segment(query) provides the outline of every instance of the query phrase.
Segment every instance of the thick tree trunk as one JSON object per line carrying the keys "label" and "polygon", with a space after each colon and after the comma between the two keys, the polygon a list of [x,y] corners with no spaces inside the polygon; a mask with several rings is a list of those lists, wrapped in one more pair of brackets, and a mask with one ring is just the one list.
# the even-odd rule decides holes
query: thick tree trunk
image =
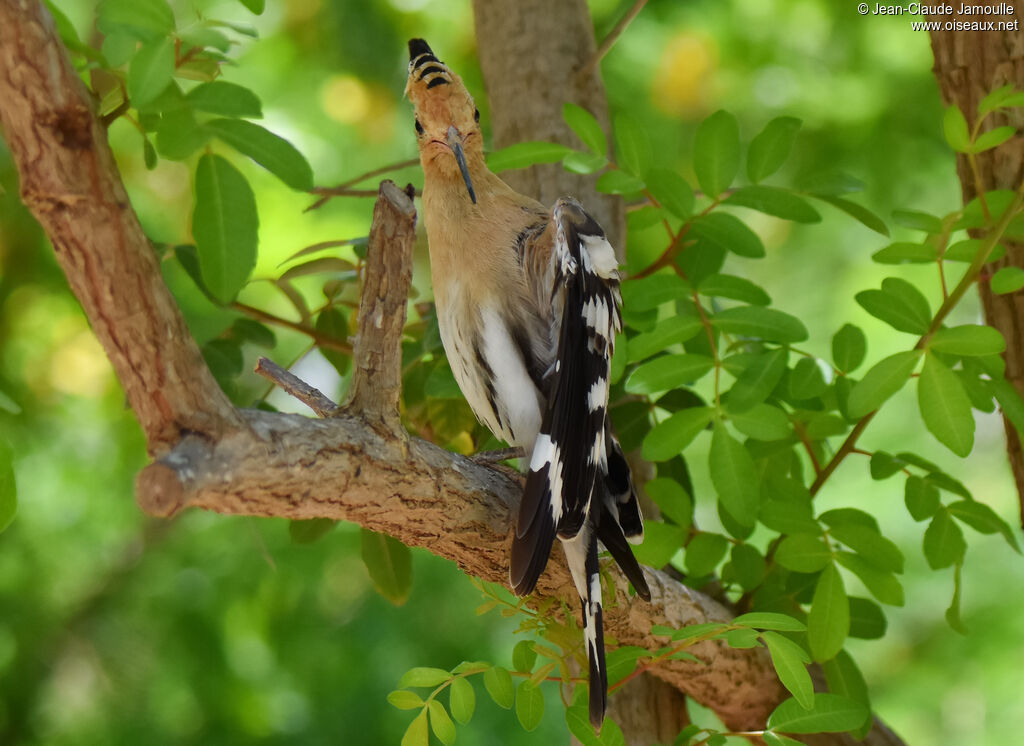
{"label": "thick tree trunk", "polygon": [[[942,20],[1010,22],[1016,21],[1017,29],[988,31],[931,31],[931,41],[935,60],[934,71],[945,103],[958,105],[972,125],[980,101],[986,94],[1009,83],[1024,91],[1024,13],[1016,8],[1010,16],[943,16]],[[989,264],[978,286],[987,323],[1000,330],[1006,340],[1006,378],[1024,395],[1024,291],[1001,295],[993,294],[987,279],[1003,266],[1016,266],[1024,269],[1024,244],[1003,241],[1008,250],[1005,257]],[[1024,138],[1018,134],[999,147],[976,156],[979,171],[977,181],[966,156],[957,155],[957,165],[965,204],[975,197],[979,190],[1006,189],[1017,190],[1024,179]],[[1024,524],[1024,454],[1020,435],[1010,420],[1004,417],[1008,455],[1020,497],[1022,526]],[[1024,112],[1019,108],[991,114],[984,125],[984,131],[1009,124],[1019,129],[1024,125]]]}
{"label": "thick tree trunk", "polygon": [[[562,119],[562,106],[567,102],[576,103],[596,116],[609,136],[608,107],[598,64],[584,76],[577,73],[597,51],[587,0],[473,0],[479,58],[490,103],[494,148],[499,148],[520,142],[535,140],[556,142],[582,149],[583,145]],[[503,178],[515,189],[551,206],[559,196],[573,195],[593,213],[622,257],[625,235],[624,207],[621,200],[595,191],[596,177],[567,173],[558,162],[503,174]]]}

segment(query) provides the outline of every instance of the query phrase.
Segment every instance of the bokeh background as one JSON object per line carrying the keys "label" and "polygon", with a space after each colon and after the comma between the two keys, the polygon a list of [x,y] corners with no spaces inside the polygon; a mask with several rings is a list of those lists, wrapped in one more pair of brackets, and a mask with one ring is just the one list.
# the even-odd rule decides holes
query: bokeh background
{"label": "bokeh background", "polygon": [[[415,549],[413,592],[404,607],[394,607],[375,593],[360,559],[358,528],[343,524],[311,546],[291,543],[286,522],[188,512],[169,522],[147,519],[132,502],[133,476],[146,462],[143,440],[122,393],[39,228],[20,204],[10,155],[0,146],[0,389],[18,405],[0,410],[0,438],[13,447],[20,503],[17,519],[0,538],[0,743],[23,744],[397,744],[410,718],[384,701],[402,673],[416,664],[448,668],[467,658],[509,665],[515,624],[496,615],[474,616],[481,596],[452,564]],[[941,138],[941,109],[927,36],[903,18],[861,17],[852,3],[818,0],[652,0],[605,59],[602,67],[612,111],[628,110],[649,129],[663,163],[688,172],[695,124],[719,107],[736,113],[746,141],[777,114],[804,120],[792,161],[777,183],[796,183],[829,165],[851,174],[868,185],[861,201],[886,218],[898,207],[945,213],[960,205],[953,155]],[[476,94],[487,123],[469,0],[276,1],[258,18],[236,2],[174,2],[180,25],[197,14],[253,25],[261,38],[240,43],[224,79],[250,86],[263,100],[266,126],[293,141],[312,162],[318,185],[332,185],[377,167],[416,156],[409,105],[403,98],[407,38],[423,35]],[[876,711],[910,744],[1007,744],[1017,742],[1024,719],[1024,560],[997,537],[971,535],[964,575],[964,637],[942,620],[952,592],[952,571],[928,571],[920,552],[923,527],[907,517],[898,482],[871,482],[865,460],[848,459],[820,499],[859,506],[876,514],[907,556],[906,607],[889,611],[890,631],[883,641],[849,641],[871,687]],[[768,258],[730,267],[763,283],[781,308],[804,318],[813,336],[804,347],[827,356],[829,336],[848,320],[869,333],[869,362],[901,349],[899,337],[854,304],[851,297],[892,272],[869,261],[886,240],[837,213],[823,211],[824,222],[806,227],[746,214],[768,246]],[[981,416],[974,455],[957,465],[923,429],[909,386],[874,420],[862,443],[873,449],[913,449],[945,466],[1014,525],[1016,497],[1004,458],[1001,421]],[[307,214],[311,198],[290,191],[243,158],[232,158],[254,184],[260,213],[259,278],[305,244],[366,235],[371,201],[339,198]],[[109,132],[134,205],[153,241],[175,244],[189,239],[190,170],[177,162],[146,171],[138,132],[121,120]],[[458,735],[463,744],[566,743],[568,735],[553,691],[541,729],[525,735],[509,713],[494,706],[478,684],[478,714]],[[170,262],[166,274],[200,342],[222,332],[233,316],[209,304]],[[55,0],[86,40],[95,39],[93,0]],[[290,306],[267,283],[253,282],[241,299],[287,316]],[[633,2],[590,0],[599,39]],[[278,360],[290,361],[306,341],[278,330]],[[903,275],[938,289],[933,267],[912,267]],[[314,354],[299,369],[315,379],[330,368]],[[692,460],[698,494],[707,482],[698,443]],[[415,281],[421,297],[429,297],[429,276],[421,260]],[[960,313],[962,322],[979,319],[978,302],[971,297]],[[394,173],[395,181],[422,183],[417,168]]]}

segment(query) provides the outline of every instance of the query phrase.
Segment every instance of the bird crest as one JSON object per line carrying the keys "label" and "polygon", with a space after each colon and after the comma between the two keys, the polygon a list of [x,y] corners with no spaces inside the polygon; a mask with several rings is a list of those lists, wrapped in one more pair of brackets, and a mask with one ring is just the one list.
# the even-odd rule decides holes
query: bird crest
{"label": "bird crest", "polygon": [[[469,164],[483,157],[482,136],[479,125],[479,112],[462,79],[439,60],[423,39],[411,39],[409,43],[410,58],[408,79],[405,92],[414,106],[416,132],[424,168],[435,166],[445,169],[447,162],[458,167],[472,201],[477,202],[470,174]],[[439,158],[447,150],[454,156],[454,160]]]}

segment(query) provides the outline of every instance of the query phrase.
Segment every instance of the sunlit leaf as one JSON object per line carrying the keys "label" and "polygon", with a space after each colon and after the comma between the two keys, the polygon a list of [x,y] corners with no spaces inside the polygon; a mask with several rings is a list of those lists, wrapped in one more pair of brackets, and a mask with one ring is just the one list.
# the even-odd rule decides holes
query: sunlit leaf
{"label": "sunlit leaf", "polygon": [[938,352],[961,356],[979,356],[999,354],[1005,350],[1006,343],[1001,333],[996,329],[990,326],[978,325],[963,325],[938,330],[930,339],[928,345],[929,349]]}
{"label": "sunlit leaf", "polygon": [[970,401],[959,378],[932,354],[928,354],[918,381],[918,402],[922,417],[928,430],[942,443],[957,455],[965,457],[973,450],[975,425]]}
{"label": "sunlit leaf", "polygon": [[730,186],[739,168],[740,154],[739,131],[737,121],[732,114],[723,110],[719,110],[707,118],[698,127],[695,136],[693,154],[693,166],[702,189],[707,196],[716,197]]}
{"label": "sunlit leaf", "polygon": [[810,223],[820,222],[821,216],[806,200],[786,189],[761,185],[753,185],[736,189],[725,201],[728,204],[746,207],[770,215],[795,222]]}
{"label": "sunlit leaf", "polygon": [[521,142],[487,154],[486,161],[488,166],[493,172],[498,173],[507,170],[513,170],[525,168],[541,163],[551,163],[561,161],[572,149],[562,144],[543,142]]}
{"label": "sunlit leaf", "polygon": [[870,711],[863,705],[841,696],[827,693],[815,693],[812,709],[807,710],[795,699],[786,700],[777,707],[768,719],[768,727],[774,730],[791,733],[820,733],[849,731],[858,727],[870,716]]}
{"label": "sunlit leaf", "polygon": [[127,91],[132,104],[137,108],[142,107],[157,98],[171,82],[174,69],[174,41],[168,36],[143,45],[132,59],[127,78]]}
{"label": "sunlit leaf", "polygon": [[751,182],[756,183],[776,172],[788,157],[797,133],[802,122],[794,117],[784,116],[772,119],[758,135],[754,137],[749,146],[747,157],[747,174]]}
{"label": "sunlit leaf", "polygon": [[773,665],[781,682],[802,707],[809,710],[814,705],[814,693],[812,681],[805,664],[810,662],[810,656],[797,644],[788,638],[775,632],[767,631],[761,634],[770,654]]}
{"label": "sunlit leaf", "polygon": [[221,118],[204,123],[204,128],[243,154],[251,158],[276,176],[287,185],[299,191],[309,191],[313,185],[313,175],[311,167],[304,157],[291,143],[257,124],[245,120]]}
{"label": "sunlit leaf", "polygon": [[965,153],[970,151],[971,146],[967,123],[963,113],[956,104],[947,107],[943,120],[943,128],[946,141],[955,151]]}
{"label": "sunlit leaf", "polygon": [[852,389],[847,404],[850,417],[859,418],[876,409],[906,384],[917,365],[922,353],[916,350],[894,354],[876,363]]}
{"label": "sunlit leaf", "polygon": [[206,153],[200,160],[196,170],[195,201],[192,224],[205,286],[223,303],[230,302],[245,283],[256,262],[258,221],[255,200],[252,190],[244,176],[222,157]]}
{"label": "sunlit leaf", "polygon": [[757,475],[753,460],[746,448],[729,433],[724,425],[719,422],[714,427],[709,455],[709,466],[713,483],[723,506],[734,519],[743,526],[752,526],[757,520],[759,489]]}
{"label": "sunlit leaf", "polygon": [[808,573],[817,572],[825,568],[830,563],[832,556],[832,551],[820,536],[810,534],[796,533],[785,537],[778,546],[775,556],[775,561],[784,568],[797,572]]}
{"label": "sunlit leaf", "polygon": [[524,729],[529,732],[535,730],[539,725],[544,715],[544,699],[539,687],[534,686],[530,681],[525,680],[516,687],[515,710],[517,718]]}
{"label": "sunlit leaf", "polygon": [[495,703],[505,709],[512,709],[514,698],[514,687],[511,676],[508,670],[499,666],[495,666],[484,672],[484,684],[487,691]]}

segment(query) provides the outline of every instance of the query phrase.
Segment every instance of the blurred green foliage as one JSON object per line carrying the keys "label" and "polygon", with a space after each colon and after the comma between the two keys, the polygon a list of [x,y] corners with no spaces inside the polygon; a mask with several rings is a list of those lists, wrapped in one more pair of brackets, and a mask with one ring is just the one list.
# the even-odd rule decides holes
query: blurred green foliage
{"label": "blurred green foliage", "polygon": [[[36,224],[17,201],[17,181],[9,156],[0,148],[0,391],[17,406],[0,406],[0,437],[12,447],[20,510],[0,539],[0,741],[14,743],[397,743],[408,721],[384,699],[414,664],[451,668],[464,658],[512,665],[511,625],[494,615],[473,616],[480,595],[455,567],[422,551],[413,552],[413,588],[406,605],[396,608],[377,595],[360,558],[360,531],[344,525],[309,545],[292,542],[285,522],[188,513],[166,523],[145,519],[131,501],[133,475],[146,463],[144,444],[109,367]],[[825,170],[847,171],[868,185],[864,202],[886,218],[898,207],[946,212],[960,201],[952,154],[942,138],[942,116],[926,34],[911,31],[906,19],[863,17],[829,0],[702,0],[690,3],[652,0],[602,63],[613,114],[627,113],[651,135],[658,165],[683,171],[690,183],[696,125],[719,107],[733,111],[745,142],[776,115],[799,117],[804,123],[783,175],[793,183],[811,182]],[[223,77],[259,93],[266,127],[294,142],[311,162],[316,185],[330,186],[380,166],[416,157],[409,106],[403,99],[406,38],[423,35],[464,78],[489,122],[475,51],[470,3],[426,0],[369,3],[311,0],[272,4],[258,17],[237,2],[174,2],[179,18],[215,17],[256,27],[258,42],[241,37]],[[971,634],[959,637],[942,620],[952,589],[948,573],[931,573],[920,552],[922,526],[907,518],[900,493],[871,480],[863,464],[846,464],[819,499],[824,507],[856,503],[879,518],[906,556],[907,606],[889,611],[889,631],[882,640],[848,642],[869,683],[876,712],[910,743],[1010,744],[1024,716],[1016,679],[1024,646],[1024,605],[1016,591],[1024,580],[1024,565],[998,538],[973,542],[964,573],[963,621]],[[810,227],[750,213],[768,254],[755,265],[759,283],[798,317],[815,319],[806,347],[827,351],[830,331],[852,321],[867,331],[872,360],[901,350],[899,335],[848,301],[858,289],[877,286],[887,272],[869,259],[886,242],[833,210],[822,210],[823,223]],[[260,216],[256,277],[278,275],[278,264],[306,245],[365,236],[371,201],[339,198],[303,215],[313,198],[289,189],[252,162],[233,158],[253,188]],[[134,206],[152,240],[169,247],[188,242],[193,187],[189,167],[164,160],[150,172],[139,131],[121,118],[109,133]],[[1008,520],[1017,512],[997,417],[979,417],[974,453],[954,474]],[[527,735],[477,685],[478,711],[459,742],[479,744],[554,743],[568,738],[556,707]],[[926,456],[944,464],[944,450],[923,431],[908,387],[870,427],[871,448],[900,451],[909,440]],[[165,274],[201,344],[215,340],[239,315],[210,303],[177,262],[166,261]],[[86,44],[98,40],[93,1],[55,0]],[[239,300],[287,317],[293,306],[268,282],[244,287]],[[335,398],[345,384],[317,354],[302,362],[299,374],[331,384]],[[591,7],[599,38],[631,3],[594,0]],[[306,337],[276,329],[278,360],[296,359],[309,345]],[[651,256],[664,237],[636,232],[629,257]],[[243,376],[236,401],[263,395],[263,382]],[[430,297],[423,246],[414,280],[420,297]],[[939,287],[932,267],[906,269],[918,285]],[[303,277],[294,282],[312,303],[323,302],[318,283]],[[955,314],[957,323],[977,323],[980,311],[973,300]],[[697,494],[712,490],[706,469],[692,473]],[[398,183],[423,181],[414,166],[391,175]],[[258,349],[246,343],[244,369],[250,369]],[[701,525],[719,526],[717,514],[698,514]],[[913,232],[897,228],[893,240],[911,240]],[[356,250],[345,246],[337,255],[356,261]],[[274,393],[276,406],[294,406]]]}

